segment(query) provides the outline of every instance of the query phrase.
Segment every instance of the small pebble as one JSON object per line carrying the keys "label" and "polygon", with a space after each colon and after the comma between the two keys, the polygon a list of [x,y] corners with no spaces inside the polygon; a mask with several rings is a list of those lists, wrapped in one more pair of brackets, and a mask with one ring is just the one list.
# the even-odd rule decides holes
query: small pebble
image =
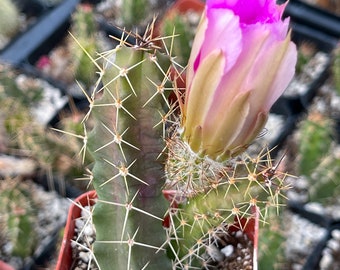
{"label": "small pebble", "polygon": [[325,252],[322,257],[319,264],[320,270],[325,270],[329,269],[332,263],[333,259],[332,255],[330,254],[331,253]]}
{"label": "small pebble", "polygon": [[331,237],[337,240],[340,240],[340,230],[333,230],[331,234],[333,236]]}
{"label": "small pebble", "polygon": [[83,252],[79,252],[79,257],[83,262],[87,262],[89,261],[89,257],[92,256],[88,253],[90,252],[85,252],[81,251]]}
{"label": "small pebble", "polygon": [[83,233],[87,236],[92,236],[94,233],[93,226],[91,224],[87,224],[84,228],[84,229]]}
{"label": "small pebble", "polygon": [[228,245],[226,246],[222,249],[221,250],[222,253],[227,257],[228,257],[233,253],[234,249],[234,247],[232,245]]}
{"label": "small pebble", "polygon": [[339,249],[339,242],[337,240],[331,239],[330,239],[327,244],[327,248],[328,246],[331,250],[335,251],[338,251]]}
{"label": "small pebble", "polygon": [[83,228],[85,224],[84,220],[79,218],[80,219],[76,219],[75,222],[75,227],[78,228]]}

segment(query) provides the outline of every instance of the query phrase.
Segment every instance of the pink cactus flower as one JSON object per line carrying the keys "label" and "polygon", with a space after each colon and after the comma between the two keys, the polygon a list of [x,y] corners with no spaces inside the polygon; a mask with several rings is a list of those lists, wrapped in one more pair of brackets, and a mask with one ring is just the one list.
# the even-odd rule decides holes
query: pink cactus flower
{"label": "pink cactus flower", "polygon": [[283,92],[294,75],[297,56],[296,46],[290,41],[289,24],[289,19],[281,20],[285,5],[276,5],[275,0],[207,0],[205,11],[198,27],[187,69],[186,82],[186,94],[184,103],[182,107],[182,136],[194,152],[218,160],[224,160],[243,152],[262,129],[266,122],[270,108]]}

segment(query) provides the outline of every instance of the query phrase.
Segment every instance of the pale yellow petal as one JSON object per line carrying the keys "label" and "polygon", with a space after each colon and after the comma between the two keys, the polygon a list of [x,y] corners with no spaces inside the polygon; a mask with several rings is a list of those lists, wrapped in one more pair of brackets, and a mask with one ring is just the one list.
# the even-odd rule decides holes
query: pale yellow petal
{"label": "pale yellow petal", "polygon": [[219,120],[215,122],[211,122],[208,115],[206,119],[203,128],[203,148],[211,149],[212,151],[208,154],[213,158],[215,158],[223,153],[235,139],[239,134],[243,127],[245,121],[249,112],[249,101],[250,91],[244,93],[240,93],[231,103],[227,104],[223,111],[217,112],[218,114]]}
{"label": "pale yellow petal", "polygon": [[252,121],[251,126],[244,126],[242,131],[240,133],[235,139],[232,143],[229,148],[233,149],[232,154],[234,156],[239,153],[238,148],[240,146],[244,149],[246,149],[260,133],[264,127],[267,121],[268,115],[269,114],[264,112],[260,112],[254,117],[254,116],[248,117],[252,119]]}
{"label": "pale yellow petal", "polygon": [[184,137],[193,140],[192,135],[197,126],[202,126],[204,118],[210,107],[213,100],[214,94],[222,76],[225,60],[221,51],[214,51],[201,63],[192,83],[190,93],[188,93],[189,96],[185,104],[184,127]]}

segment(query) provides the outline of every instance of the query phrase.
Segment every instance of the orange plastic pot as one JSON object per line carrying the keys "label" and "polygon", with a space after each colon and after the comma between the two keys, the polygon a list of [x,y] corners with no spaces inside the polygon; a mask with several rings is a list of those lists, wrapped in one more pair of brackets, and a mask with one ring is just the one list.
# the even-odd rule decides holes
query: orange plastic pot
{"label": "orange plastic pot", "polygon": [[81,207],[95,204],[95,200],[97,197],[96,193],[94,190],[85,193],[78,197],[71,206],[69,210],[67,221],[61,246],[57,263],[56,270],[69,270],[71,267],[73,261],[72,256],[72,252],[71,241],[74,235],[75,224],[75,220],[81,216]]}

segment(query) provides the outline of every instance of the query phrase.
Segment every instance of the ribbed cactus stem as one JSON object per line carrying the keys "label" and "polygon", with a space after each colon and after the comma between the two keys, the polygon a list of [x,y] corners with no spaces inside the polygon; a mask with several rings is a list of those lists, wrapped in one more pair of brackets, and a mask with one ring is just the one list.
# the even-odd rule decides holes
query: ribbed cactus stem
{"label": "ribbed cactus stem", "polygon": [[[11,255],[23,258],[29,257],[33,252],[36,245],[32,239],[36,238],[36,233],[34,229],[36,209],[33,200],[29,196],[29,187],[15,180],[9,179],[1,181],[0,186],[1,193],[0,196],[0,240],[3,235],[12,246],[11,249]],[[2,231],[1,225],[5,225]]]}
{"label": "ribbed cactus stem", "polygon": [[228,235],[230,226],[236,224],[241,231],[246,227],[241,221],[245,219],[246,223],[255,218],[255,208],[261,219],[266,220],[269,209],[278,207],[282,199],[282,191],[288,187],[284,183],[285,174],[278,170],[279,160],[277,164],[273,164],[270,155],[270,151],[265,149],[254,158],[245,154],[233,159],[223,162],[217,162],[205,157],[200,157],[189,149],[187,144],[181,142],[175,134],[172,138],[168,139],[168,158],[166,164],[166,174],[167,178],[165,194],[173,201],[174,209],[169,211],[169,236],[172,240],[168,250],[174,262],[174,269],[199,269],[206,264],[206,269],[216,269],[209,263],[216,261],[211,249],[217,249],[220,235]]}
{"label": "ribbed cactus stem", "polygon": [[334,133],[334,124],[332,120],[317,112],[311,112],[306,120],[302,121],[299,131],[298,143],[299,157],[299,173],[302,175],[310,175],[312,172],[320,162],[323,157],[326,156],[331,146],[332,141],[332,137]]}
{"label": "ribbed cactus stem", "polygon": [[101,270],[122,269],[153,269],[170,269],[170,261],[165,260],[164,250],[160,248],[165,241],[166,235],[162,226],[162,220],[167,208],[167,203],[161,193],[161,188],[164,182],[163,158],[160,154],[164,148],[162,136],[162,129],[161,116],[166,105],[166,100],[163,95],[162,84],[166,79],[167,69],[163,71],[157,63],[157,57],[153,52],[140,48],[119,46],[110,54],[105,54],[106,66],[102,77],[103,89],[97,93],[102,96],[94,101],[92,109],[92,114],[96,124],[88,137],[88,148],[96,161],[93,170],[93,183],[98,195],[98,199],[93,214],[93,220],[96,230],[96,241],[94,247],[94,252]]}

